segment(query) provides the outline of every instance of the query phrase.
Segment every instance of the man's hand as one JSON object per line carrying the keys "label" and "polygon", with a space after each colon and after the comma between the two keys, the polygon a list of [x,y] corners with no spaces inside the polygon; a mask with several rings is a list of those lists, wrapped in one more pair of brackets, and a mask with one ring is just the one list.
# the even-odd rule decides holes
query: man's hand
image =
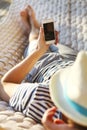
{"label": "man's hand", "polygon": [[44,126],[47,130],[60,130],[58,128],[58,124],[65,124],[63,120],[57,119],[53,119],[53,117],[57,109],[56,107],[51,107],[53,108],[48,109],[45,113],[42,119],[42,122]]}
{"label": "man's hand", "polygon": [[48,49],[49,47],[50,46],[46,44],[44,36],[44,32],[42,27],[40,27],[39,35],[37,41],[37,48],[36,49],[40,50],[45,53]]}

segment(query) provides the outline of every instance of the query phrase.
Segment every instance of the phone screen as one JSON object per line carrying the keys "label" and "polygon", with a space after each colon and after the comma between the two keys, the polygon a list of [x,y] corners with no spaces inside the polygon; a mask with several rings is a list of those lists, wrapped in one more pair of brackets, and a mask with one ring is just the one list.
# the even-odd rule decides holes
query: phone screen
{"label": "phone screen", "polygon": [[45,23],[43,24],[45,37],[45,41],[55,40],[53,39],[55,39],[54,28],[54,23],[52,22],[48,23]]}

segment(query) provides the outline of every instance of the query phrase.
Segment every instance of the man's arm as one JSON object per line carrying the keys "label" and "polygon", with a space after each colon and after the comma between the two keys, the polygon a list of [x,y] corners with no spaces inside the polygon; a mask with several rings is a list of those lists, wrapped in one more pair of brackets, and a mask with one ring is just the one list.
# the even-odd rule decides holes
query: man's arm
{"label": "man's arm", "polygon": [[25,59],[15,66],[4,75],[1,80],[0,91],[0,97],[4,100],[8,101],[11,96],[12,96],[15,91],[15,90],[24,78],[29,72],[33,67],[34,65],[37,61],[47,50],[49,46],[45,44],[43,29],[41,27],[40,30],[39,36],[37,40],[37,47],[33,53],[27,57]]}
{"label": "man's arm", "polygon": [[30,55],[27,57],[22,61],[18,64],[5,74],[1,81],[3,82],[1,83],[5,82],[16,83],[21,83],[21,82],[24,78],[29,72],[33,67],[37,61],[38,59],[39,61],[39,59],[47,50],[49,46],[45,44],[44,36],[42,27],[40,30],[40,33],[37,41],[38,43],[37,42],[37,47],[35,51]]}

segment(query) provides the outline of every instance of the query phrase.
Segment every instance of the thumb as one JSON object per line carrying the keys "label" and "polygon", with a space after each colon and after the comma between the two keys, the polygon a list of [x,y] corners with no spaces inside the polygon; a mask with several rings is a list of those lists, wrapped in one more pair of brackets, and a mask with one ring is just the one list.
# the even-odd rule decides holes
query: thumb
{"label": "thumb", "polygon": [[39,39],[42,40],[44,40],[44,32],[42,27],[40,27],[39,35]]}
{"label": "thumb", "polygon": [[63,120],[59,119],[55,119],[54,122],[56,124],[65,124],[65,122]]}

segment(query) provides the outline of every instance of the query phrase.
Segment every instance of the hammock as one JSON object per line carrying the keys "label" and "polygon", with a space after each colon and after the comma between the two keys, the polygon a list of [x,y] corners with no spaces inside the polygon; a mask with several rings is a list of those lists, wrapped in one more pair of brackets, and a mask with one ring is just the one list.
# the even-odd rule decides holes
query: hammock
{"label": "hammock", "polygon": [[[22,27],[21,23],[20,12],[23,8],[29,4],[33,7],[36,13],[36,16],[39,22],[42,22],[43,19],[48,18],[53,18],[55,22],[55,29],[59,31],[59,42],[64,45],[66,45],[74,49],[79,51],[85,49],[83,50],[87,50],[87,0],[13,0],[8,13],[6,17],[0,24],[0,78],[11,68],[16,64],[22,60],[24,51],[26,47],[28,44],[28,40]],[[11,108],[9,106],[6,102],[2,101],[0,101],[0,126],[11,129],[12,130],[44,130],[43,126],[39,124],[36,124],[33,120],[26,117],[20,112],[16,112]]]}

